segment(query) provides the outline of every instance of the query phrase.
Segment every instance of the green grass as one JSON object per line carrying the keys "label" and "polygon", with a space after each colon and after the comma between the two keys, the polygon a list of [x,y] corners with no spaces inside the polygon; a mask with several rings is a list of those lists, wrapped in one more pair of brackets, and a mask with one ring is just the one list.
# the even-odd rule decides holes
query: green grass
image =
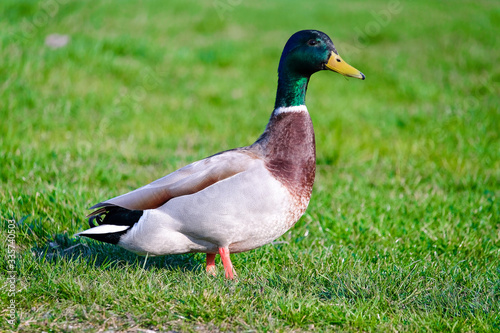
{"label": "green grass", "polygon": [[[138,331],[148,329],[164,331],[466,331],[482,332],[500,330],[500,52],[500,11],[496,1],[351,1],[340,4],[330,1],[209,1],[205,3],[180,1],[34,1],[4,0],[0,5],[0,230],[2,331]],[[144,259],[113,246],[71,236],[87,227],[85,217],[91,205],[143,185],[186,164],[222,150],[253,143],[265,127],[274,103],[277,65],[284,43],[293,32],[311,27],[329,33],[344,59],[367,75],[367,81],[347,80],[334,73],[316,73],[310,84],[307,100],[317,135],[318,174],[311,202],[305,216],[276,243],[231,257],[240,278],[227,282],[220,271],[216,278],[205,275],[203,254]],[[9,297],[8,226],[15,224],[15,297]],[[44,45],[45,36],[55,33],[71,36],[69,45],[55,50]],[[17,313],[14,325],[7,323],[8,306],[13,299]]]}

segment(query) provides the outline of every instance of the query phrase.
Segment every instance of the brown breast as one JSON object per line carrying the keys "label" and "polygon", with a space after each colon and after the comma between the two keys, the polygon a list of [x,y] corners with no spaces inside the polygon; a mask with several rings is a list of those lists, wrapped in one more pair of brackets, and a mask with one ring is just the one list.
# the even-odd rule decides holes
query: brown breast
{"label": "brown breast", "polygon": [[311,194],[315,176],[315,140],[314,131],[311,119],[308,112],[288,112],[277,114],[273,114],[265,131],[252,147],[259,150],[265,159],[268,170],[283,184],[287,187],[299,206],[303,207],[296,207],[303,213],[309,201]]}

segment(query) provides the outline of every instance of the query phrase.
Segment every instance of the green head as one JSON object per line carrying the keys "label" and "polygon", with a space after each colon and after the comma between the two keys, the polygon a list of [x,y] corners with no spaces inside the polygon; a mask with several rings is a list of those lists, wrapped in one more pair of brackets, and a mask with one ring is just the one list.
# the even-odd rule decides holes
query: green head
{"label": "green head", "polygon": [[338,54],[332,41],[325,33],[315,30],[303,30],[292,35],[286,44],[281,57],[278,72],[279,77],[278,86],[278,90],[275,107],[303,105],[305,102],[305,94],[310,76],[316,72],[322,70],[329,70],[334,71],[346,76],[365,79],[365,76],[359,71],[346,63]]}

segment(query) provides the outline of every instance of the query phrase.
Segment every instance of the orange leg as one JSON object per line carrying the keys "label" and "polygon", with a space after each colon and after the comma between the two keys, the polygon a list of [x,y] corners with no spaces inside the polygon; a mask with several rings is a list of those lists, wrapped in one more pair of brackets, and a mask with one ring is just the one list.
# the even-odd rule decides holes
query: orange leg
{"label": "orange leg", "polygon": [[216,275],[215,258],[216,254],[208,253],[206,255],[206,271],[214,276]]}
{"label": "orange leg", "polygon": [[231,263],[229,250],[228,247],[223,247],[219,248],[219,253],[221,257],[223,264],[225,272],[225,277],[229,279],[233,279],[235,274],[232,263]]}

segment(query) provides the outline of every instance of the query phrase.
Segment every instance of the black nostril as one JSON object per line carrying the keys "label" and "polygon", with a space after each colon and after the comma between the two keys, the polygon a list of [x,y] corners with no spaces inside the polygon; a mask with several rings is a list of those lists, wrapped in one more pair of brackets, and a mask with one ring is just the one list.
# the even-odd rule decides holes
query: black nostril
{"label": "black nostril", "polygon": [[337,62],[341,62],[341,60],[337,58],[337,60],[336,58]]}

